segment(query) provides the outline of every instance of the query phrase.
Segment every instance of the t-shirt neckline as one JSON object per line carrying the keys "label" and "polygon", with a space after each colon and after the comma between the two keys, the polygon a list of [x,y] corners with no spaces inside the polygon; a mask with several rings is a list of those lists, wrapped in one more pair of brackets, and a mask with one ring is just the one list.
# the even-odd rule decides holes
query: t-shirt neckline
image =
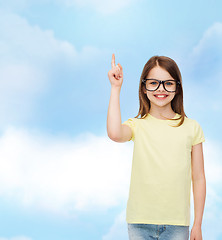
{"label": "t-shirt neckline", "polygon": [[[164,122],[169,121],[171,120],[165,119],[160,119],[155,117],[149,113],[148,112],[148,116],[149,116],[153,119],[157,121]],[[177,112],[173,118],[174,119],[178,117],[179,115]]]}

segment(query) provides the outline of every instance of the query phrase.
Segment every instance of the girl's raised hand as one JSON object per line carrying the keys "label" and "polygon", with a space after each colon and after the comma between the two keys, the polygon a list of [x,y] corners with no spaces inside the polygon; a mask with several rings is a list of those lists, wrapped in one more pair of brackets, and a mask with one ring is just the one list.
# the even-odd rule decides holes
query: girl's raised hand
{"label": "girl's raised hand", "polygon": [[112,87],[119,87],[121,88],[123,80],[123,73],[122,66],[118,63],[116,66],[115,63],[115,56],[116,55],[112,54],[112,58],[111,65],[112,69],[108,72],[108,76]]}

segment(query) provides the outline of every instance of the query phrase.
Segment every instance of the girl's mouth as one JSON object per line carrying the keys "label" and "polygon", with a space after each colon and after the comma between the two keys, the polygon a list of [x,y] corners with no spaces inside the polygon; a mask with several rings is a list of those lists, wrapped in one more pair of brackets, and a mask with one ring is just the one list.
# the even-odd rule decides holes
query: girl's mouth
{"label": "girl's mouth", "polygon": [[164,94],[156,94],[158,95],[153,95],[158,99],[165,99],[169,96],[168,95]]}

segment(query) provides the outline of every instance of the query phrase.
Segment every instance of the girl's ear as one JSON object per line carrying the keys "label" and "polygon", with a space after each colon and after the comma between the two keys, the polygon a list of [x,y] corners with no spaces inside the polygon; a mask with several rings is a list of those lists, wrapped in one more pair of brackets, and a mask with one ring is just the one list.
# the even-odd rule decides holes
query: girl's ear
{"label": "girl's ear", "polygon": [[144,93],[145,95],[147,93],[145,88],[146,87],[142,86],[142,90]]}

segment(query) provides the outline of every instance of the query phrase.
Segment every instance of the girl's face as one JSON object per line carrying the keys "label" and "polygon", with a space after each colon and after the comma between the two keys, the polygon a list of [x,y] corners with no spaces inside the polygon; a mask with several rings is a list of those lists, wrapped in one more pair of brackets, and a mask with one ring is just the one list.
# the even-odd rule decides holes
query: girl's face
{"label": "girl's face", "polygon": [[[145,89],[144,91],[150,101],[151,105],[152,108],[156,106],[157,107],[165,107],[170,104],[174,97],[176,93],[174,92],[169,92],[164,89],[163,84],[161,84],[157,90],[153,91],[149,91]],[[159,80],[174,80],[170,74],[164,69],[158,66],[157,66],[150,70],[150,71],[147,77],[145,78],[151,78]],[[156,97],[157,94],[165,94],[167,95],[166,99],[164,96],[164,98]]]}

